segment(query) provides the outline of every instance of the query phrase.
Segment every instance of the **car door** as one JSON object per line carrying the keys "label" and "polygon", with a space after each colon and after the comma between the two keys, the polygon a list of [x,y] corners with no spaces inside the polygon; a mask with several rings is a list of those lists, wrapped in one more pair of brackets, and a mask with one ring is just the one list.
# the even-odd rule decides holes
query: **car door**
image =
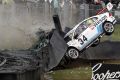
{"label": "car door", "polygon": [[98,31],[95,25],[95,22],[97,18],[91,18],[86,20],[78,26],[76,30],[74,35],[74,39],[76,39],[78,41],[79,47],[78,46],[79,50],[81,50],[90,44],[93,40],[97,38],[98,34]]}

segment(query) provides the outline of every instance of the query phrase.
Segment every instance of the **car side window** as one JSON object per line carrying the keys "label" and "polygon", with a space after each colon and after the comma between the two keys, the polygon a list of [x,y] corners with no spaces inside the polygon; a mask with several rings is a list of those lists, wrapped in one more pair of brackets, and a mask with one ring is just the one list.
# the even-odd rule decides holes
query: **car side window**
{"label": "car side window", "polygon": [[84,24],[86,23],[84,22],[80,24],[75,31],[74,38],[76,38],[88,27]]}
{"label": "car side window", "polygon": [[94,26],[96,21],[99,19],[96,17],[92,17],[94,18],[91,18],[87,20],[86,21],[86,25],[87,27],[92,26]]}
{"label": "car side window", "polygon": [[92,19],[88,19],[86,22],[86,26],[88,27],[94,25],[94,20]]}
{"label": "car side window", "polygon": [[98,17],[94,17],[92,18],[95,23],[98,19]]}

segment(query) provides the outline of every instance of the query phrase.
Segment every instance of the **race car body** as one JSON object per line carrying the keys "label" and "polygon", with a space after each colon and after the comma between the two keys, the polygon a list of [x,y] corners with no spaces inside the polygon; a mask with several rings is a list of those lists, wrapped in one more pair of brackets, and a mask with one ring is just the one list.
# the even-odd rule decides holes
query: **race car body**
{"label": "race car body", "polygon": [[95,46],[99,44],[100,40],[100,38],[104,35],[102,34],[111,35],[114,31],[114,25],[116,22],[115,16],[114,18],[110,12],[104,12],[106,13],[99,14],[95,16],[93,16],[84,20],[78,24],[71,30],[66,34],[64,38],[67,43],[69,47],[66,55],[74,59],[78,58],[79,54],[84,50],[90,46]]}

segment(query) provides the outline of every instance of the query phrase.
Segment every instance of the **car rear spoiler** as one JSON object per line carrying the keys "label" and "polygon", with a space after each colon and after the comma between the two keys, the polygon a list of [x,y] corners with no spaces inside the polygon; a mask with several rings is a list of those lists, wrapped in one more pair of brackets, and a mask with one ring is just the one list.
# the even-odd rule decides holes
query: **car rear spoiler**
{"label": "car rear spoiler", "polygon": [[110,1],[106,6],[106,7],[99,10],[96,14],[98,15],[104,13],[106,11],[111,11],[113,7],[113,5]]}

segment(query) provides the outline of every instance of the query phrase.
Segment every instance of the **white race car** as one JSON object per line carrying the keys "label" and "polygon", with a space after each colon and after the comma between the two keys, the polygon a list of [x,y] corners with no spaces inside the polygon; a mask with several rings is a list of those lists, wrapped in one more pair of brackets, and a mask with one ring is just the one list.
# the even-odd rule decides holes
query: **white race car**
{"label": "white race car", "polygon": [[[114,18],[111,13],[110,12],[110,11],[112,8],[113,7],[111,3],[108,3],[108,4],[105,9],[103,9],[98,15],[94,16],[91,17],[84,20],[78,24],[64,36],[64,38],[68,45],[69,46],[67,52],[66,51],[66,56],[67,56],[74,59],[78,58],[80,54],[83,51],[87,48],[91,46],[95,46],[99,44],[100,40],[100,39],[104,34],[107,35],[111,35],[114,31],[114,25],[116,22],[115,16]],[[103,12],[103,10],[104,10],[107,9],[107,11],[103,13],[100,13]]]}

